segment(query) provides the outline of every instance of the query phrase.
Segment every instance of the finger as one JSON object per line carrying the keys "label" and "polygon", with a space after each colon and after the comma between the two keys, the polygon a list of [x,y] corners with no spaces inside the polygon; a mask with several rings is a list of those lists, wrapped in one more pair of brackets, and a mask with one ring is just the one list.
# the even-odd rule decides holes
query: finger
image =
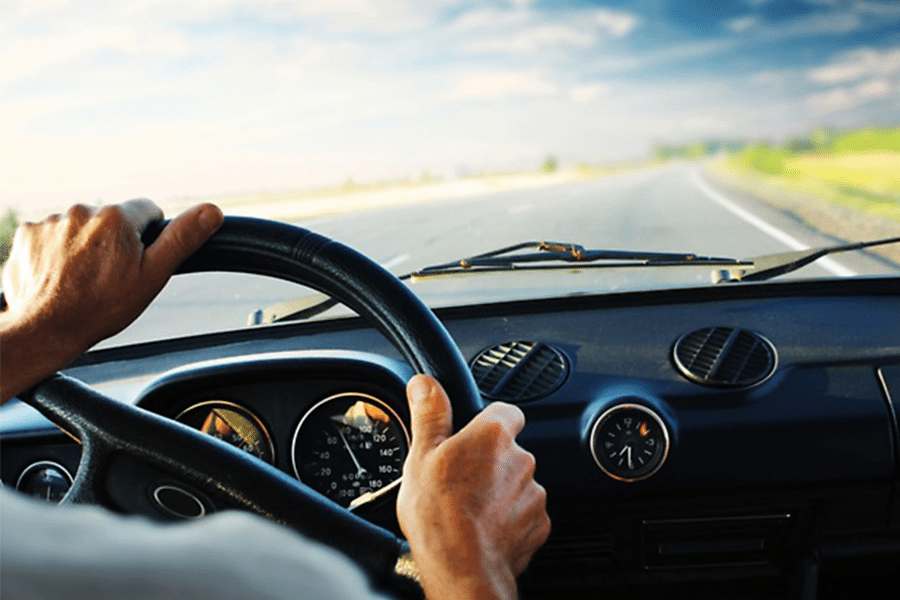
{"label": "finger", "polygon": [[156,241],[144,250],[144,268],[150,276],[162,281],[168,279],[181,263],[202,246],[222,224],[223,216],[221,210],[213,204],[202,204],[187,210],[171,221],[160,234]]}
{"label": "finger", "polygon": [[148,199],[141,198],[134,199],[121,203],[119,207],[126,221],[132,225],[139,237],[150,223],[163,219],[163,212],[155,203]]}
{"label": "finger", "polygon": [[528,533],[525,537],[523,545],[523,550],[519,551],[513,565],[513,571],[517,577],[525,571],[532,559],[534,555],[548,539],[551,531],[551,526],[549,517],[544,516]]}
{"label": "finger", "polygon": [[442,387],[434,378],[426,375],[416,375],[409,382],[407,386],[407,394],[411,417],[412,441],[412,452],[423,452],[435,447],[452,434],[452,411],[449,399]]}
{"label": "finger", "polygon": [[501,428],[513,439],[523,430],[525,423],[525,417],[523,412],[516,406],[502,402],[493,402],[464,427],[461,433],[465,433],[486,428]]}

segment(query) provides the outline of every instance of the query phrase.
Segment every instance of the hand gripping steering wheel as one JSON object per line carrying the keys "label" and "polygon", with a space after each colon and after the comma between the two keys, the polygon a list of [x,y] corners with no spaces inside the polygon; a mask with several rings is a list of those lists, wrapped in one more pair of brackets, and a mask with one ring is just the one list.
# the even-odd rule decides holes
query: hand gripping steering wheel
{"label": "hand gripping steering wheel", "polygon": [[[233,507],[247,510],[295,529],[307,537],[330,546],[350,557],[368,574],[375,585],[383,585],[392,578],[398,558],[406,551],[405,543],[389,531],[352,514],[281,471],[193,429],[140,408],[111,399],[72,378],[57,374],[20,397],[81,442],[82,453],[77,475],[64,502],[109,504],[106,488],[110,466],[124,458],[160,470]],[[443,384],[453,404],[454,427],[458,430],[483,408],[483,401],[474,380],[455,342],[429,308],[404,284],[372,260],[345,245],[299,227],[260,219],[226,217],[220,230],[179,268],[178,273],[221,271],[260,274],[290,281],[321,291],[349,307],[382,332],[395,345],[416,372],[434,376]],[[149,245],[167,224],[161,221],[149,227],[143,238]]]}

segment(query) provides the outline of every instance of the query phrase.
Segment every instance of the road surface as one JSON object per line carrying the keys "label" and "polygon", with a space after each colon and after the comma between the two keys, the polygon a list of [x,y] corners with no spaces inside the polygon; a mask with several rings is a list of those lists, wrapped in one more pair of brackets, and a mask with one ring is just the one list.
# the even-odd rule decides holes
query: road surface
{"label": "road surface", "polygon": [[[537,239],[574,242],[593,247],[691,252],[722,256],[745,257],[834,243],[790,218],[745,195],[738,195],[717,186],[696,164],[680,163],[620,174],[601,179],[382,209],[374,209],[333,218],[297,223],[357,248],[397,274],[526,240]],[[244,326],[250,310],[309,293],[293,284],[254,276],[215,273],[176,277],[146,313],[128,329],[102,345],[107,346]],[[896,267],[867,255],[858,253],[841,255],[802,269],[797,276],[850,276],[854,274],[897,273]],[[523,274],[508,277],[509,297],[522,297],[541,288],[543,280]],[[654,270],[662,286],[684,283],[684,272]],[[573,287],[605,282],[595,270],[591,276],[566,274]],[[456,288],[481,286],[479,275],[455,283]],[[420,293],[427,295],[436,291],[425,284]],[[508,295],[495,288],[493,296]]]}

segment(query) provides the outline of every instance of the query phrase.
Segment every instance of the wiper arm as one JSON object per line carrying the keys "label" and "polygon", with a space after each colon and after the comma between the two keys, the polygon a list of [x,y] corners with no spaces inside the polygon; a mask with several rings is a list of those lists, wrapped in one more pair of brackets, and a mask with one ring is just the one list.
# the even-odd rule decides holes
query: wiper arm
{"label": "wiper arm", "polygon": [[[579,263],[578,268],[599,268],[662,265],[706,265],[738,266],[746,263],[737,259],[718,257],[701,256],[691,253],[651,252],[603,249],[587,249],[580,245],[563,242],[529,241],[445,263],[426,267],[411,274],[413,279],[449,273],[513,270],[573,269],[569,264],[538,265],[534,263]],[[533,250],[533,252],[520,252],[523,250]]]}
{"label": "wiper arm", "polygon": [[900,236],[875,240],[822,247],[790,252],[764,255],[744,260],[752,266],[751,270],[741,269],[725,270],[713,273],[715,283],[750,281],[762,281],[774,278],[797,270],[827,255],[856,250],[877,246],[900,243]]}
{"label": "wiper arm", "polygon": [[[751,263],[732,258],[702,256],[692,253],[650,252],[603,249],[586,249],[582,245],[562,242],[527,241],[454,261],[430,266],[397,277],[401,280],[414,280],[444,275],[508,271],[515,270],[565,270],[595,268],[611,268],[665,266],[751,266]],[[280,303],[251,313],[248,318],[248,325],[267,324],[310,319],[336,306],[339,302],[323,294],[314,293],[296,300]]]}

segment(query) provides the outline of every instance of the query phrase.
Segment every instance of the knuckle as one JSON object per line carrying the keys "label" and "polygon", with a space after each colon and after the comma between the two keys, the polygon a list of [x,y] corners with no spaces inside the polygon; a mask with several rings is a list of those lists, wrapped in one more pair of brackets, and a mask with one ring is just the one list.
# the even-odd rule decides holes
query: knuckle
{"label": "knuckle", "polygon": [[534,454],[528,451],[523,451],[525,468],[528,477],[533,477],[536,471],[537,463],[536,458]]}
{"label": "knuckle", "polygon": [[79,221],[83,221],[89,218],[91,214],[91,210],[86,204],[76,203],[69,207],[66,214],[69,219]]}
{"label": "knuckle", "polygon": [[547,499],[547,493],[546,488],[539,483],[535,482],[537,497],[540,504],[545,507]]}
{"label": "knuckle", "polygon": [[498,445],[502,442],[508,441],[509,437],[510,437],[507,429],[503,421],[495,418],[485,418],[482,424],[481,429],[487,440]]}
{"label": "knuckle", "polygon": [[496,410],[504,420],[516,425],[524,423],[525,419],[523,411],[517,406],[503,402],[497,402],[491,406],[496,406]]}
{"label": "knuckle", "polygon": [[124,223],[126,217],[121,208],[117,205],[105,205],[97,213],[97,218],[103,223],[115,225],[120,225]]}
{"label": "knuckle", "polygon": [[544,512],[541,517],[541,521],[539,525],[539,534],[540,540],[539,544],[543,544],[549,537],[552,530],[552,522],[548,514]]}

